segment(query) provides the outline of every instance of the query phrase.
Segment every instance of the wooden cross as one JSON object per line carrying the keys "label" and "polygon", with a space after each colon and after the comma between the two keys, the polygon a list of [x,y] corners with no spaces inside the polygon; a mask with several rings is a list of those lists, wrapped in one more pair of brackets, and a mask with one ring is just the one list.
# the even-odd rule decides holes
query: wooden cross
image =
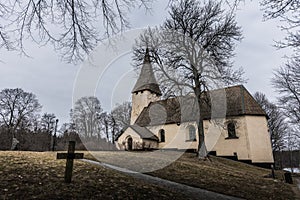
{"label": "wooden cross", "polygon": [[71,183],[72,176],[73,164],[74,159],[83,159],[83,153],[75,153],[75,141],[69,141],[68,152],[66,153],[57,153],[57,159],[67,159],[66,161],[65,178],[64,176],[66,184],[67,183]]}

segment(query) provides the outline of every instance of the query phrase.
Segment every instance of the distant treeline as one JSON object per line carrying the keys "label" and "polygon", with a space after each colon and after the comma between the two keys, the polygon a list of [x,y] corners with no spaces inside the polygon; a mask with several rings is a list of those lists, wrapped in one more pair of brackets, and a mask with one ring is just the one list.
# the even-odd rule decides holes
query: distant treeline
{"label": "distant treeline", "polygon": [[296,150],[292,151],[278,151],[274,152],[275,166],[278,169],[287,168],[291,167],[298,168],[300,167],[300,150]]}
{"label": "distant treeline", "polygon": [[[54,150],[57,151],[67,150],[69,140],[70,141],[76,141],[76,150],[114,150],[114,145],[102,138],[93,137],[84,139],[79,137],[79,135],[75,132],[70,132],[66,131],[61,135],[57,136],[56,138],[52,135],[46,132],[40,131],[35,131],[35,132],[28,130],[24,130],[20,131],[16,131],[15,135],[19,142],[14,150],[29,151],[52,151],[54,146]],[[12,140],[11,136],[4,128],[0,129],[0,150],[11,150]]]}
{"label": "distant treeline", "polygon": [[6,88],[0,91],[0,150],[48,151],[53,150],[65,150],[69,140],[75,140],[77,149],[83,150],[87,148],[91,150],[114,149],[114,139],[118,133],[130,122],[131,102],[125,102],[121,104],[117,104],[110,112],[103,111],[101,104],[97,97],[91,96],[83,97],[77,100],[70,112],[70,122],[59,125],[59,120],[54,113],[41,113],[42,106],[39,102],[37,96],[31,92],[27,92],[20,88]]}

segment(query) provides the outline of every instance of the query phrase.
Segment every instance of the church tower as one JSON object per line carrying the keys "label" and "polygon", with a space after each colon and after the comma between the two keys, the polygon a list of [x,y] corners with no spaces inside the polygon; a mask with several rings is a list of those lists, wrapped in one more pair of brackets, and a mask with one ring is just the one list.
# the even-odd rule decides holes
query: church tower
{"label": "church tower", "polygon": [[150,102],[152,102],[160,100],[161,94],[161,90],[160,92],[159,86],[156,81],[150,60],[149,50],[147,47],[146,52],[144,58],[143,65],[138,79],[132,91],[132,108],[130,125],[134,124],[136,120],[144,108],[148,106]]}

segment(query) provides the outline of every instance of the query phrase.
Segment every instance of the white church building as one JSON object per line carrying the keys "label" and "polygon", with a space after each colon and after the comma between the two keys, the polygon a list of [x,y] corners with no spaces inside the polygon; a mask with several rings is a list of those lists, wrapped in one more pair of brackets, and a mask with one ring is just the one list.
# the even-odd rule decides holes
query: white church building
{"label": "white church building", "polygon": [[[197,150],[199,138],[198,139],[196,118],[199,114],[199,109],[196,108],[193,95],[165,99],[161,99],[161,92],[154,75],[150,60],[149,54],[146,53],[139,77],[132,91],[132,109],[130,125],[125,128],[116,138],[116,144],[118,149],[125,150],[148,149],[163,149],[167,150],[171,149],[182,150]],[[210,92],[214,100],[210,106],[203,106],[200,113],[204,119],[204,125],[205,143],[209,153],[218,156],[231,158],[260,166],[268,167],[274,163],[270,138],[267,122],[267,115],[243,85],[239,85],[211,91]]]}

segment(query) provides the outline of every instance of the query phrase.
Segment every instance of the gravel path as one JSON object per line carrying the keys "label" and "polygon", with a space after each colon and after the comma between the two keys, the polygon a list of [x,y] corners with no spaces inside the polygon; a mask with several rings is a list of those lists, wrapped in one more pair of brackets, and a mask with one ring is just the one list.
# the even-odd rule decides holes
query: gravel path
{"label": "gravel path", "polygon": [[129,175],[137,179],[139,179],[143,181],[157,185],[159,185],[171,191],[178,192],[185,194],[187,197],[187,199],[191,199],[212,200],[238,200],[239,198],[229,196],[209,191],[198,188],[193,187],[186,185],[174,182],[159,178],[133,171],[127,169],[104,163],[85,159],[80,160],[86,162],[93,164],[116,170]]}

